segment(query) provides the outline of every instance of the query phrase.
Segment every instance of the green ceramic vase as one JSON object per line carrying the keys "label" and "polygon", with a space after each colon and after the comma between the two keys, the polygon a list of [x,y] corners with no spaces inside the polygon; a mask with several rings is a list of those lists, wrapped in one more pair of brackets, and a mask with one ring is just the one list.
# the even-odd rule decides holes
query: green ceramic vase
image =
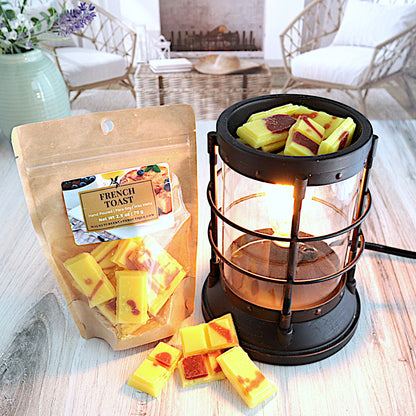
{"label": "green ceramic vase", "polygon": [[71,115],[68,94],[64,80],[55,63],[40,50],[34,50],[26,53],[12,54],[0,54],[0,128],[5,136],[10,138],[13,127],[24,124],[66,117]]}

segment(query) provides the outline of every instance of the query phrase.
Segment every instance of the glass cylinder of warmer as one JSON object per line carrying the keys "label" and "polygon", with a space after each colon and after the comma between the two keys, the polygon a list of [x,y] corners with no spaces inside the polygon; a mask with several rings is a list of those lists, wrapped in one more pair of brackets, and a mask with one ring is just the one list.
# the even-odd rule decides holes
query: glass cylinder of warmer
{"label": "glass cylinder of warmer", "polygon": [[[239,228],[220,220],[219,226],[222,255],[235,267],[224,264],[223,275],[227,285],[238,297],[261,307],[280,310],[282,306],[287,275],[291,230],[294,208],[294,185],[268,183],[253,179],[240,174],[224,164],[218,182],[219,205],[223,207],[224,216]],[[340,232],[352,224],[361,187],[362,171],[360,173],[345,180],[321,186],[306,186],[301,206],[297,250],[297,258],[294,277],[295,282],[317,280],[309,284],[293,285],[291,310],[293,311],[314,308],[334,297],[342,287],[342,275],[329,279],[324,278],[340,271],[348,261],[350,231]],[[274,236],[280,239],[269,240],[266,235]],[[249,232],[266,234],[264,238]],[[261,278],[253,278],[249,274],[256,274]],[[236,269],[241,269],[247,273],[242,273]]]}

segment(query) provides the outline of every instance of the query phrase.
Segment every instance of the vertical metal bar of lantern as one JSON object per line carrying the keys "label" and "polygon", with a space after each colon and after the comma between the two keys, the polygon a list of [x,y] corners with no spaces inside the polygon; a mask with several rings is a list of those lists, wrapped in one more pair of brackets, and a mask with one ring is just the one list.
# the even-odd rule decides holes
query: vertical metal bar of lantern
{"label": "vertical metal bar of lantern", "polygon": [[[215,132],[208,132],[208,147],[210,171],[210,180],[208,188],[208,192],[211,194],[213,202],[217,207],[217,154],[218,150],[217,137]],[[211,253],[209,279],[209,286],[211,287],[218,281],[219,275],[219,261],[212,245],[211,246]],[[216,247],[218,246],[218,227],[217,216],[211,208],[211,216],[209,226],[209,231],[212,235],[212,239]]]}
{"label": "vertical metal bar of lantern", "polygon": [[[364,199],[368,191],[369,187],[368,187],[370,176],[370,172],[374,158],[377,146],[378,136],[373,135],[372,144],[370,151],[368,155],[363,175],[359,202],[358,200],[354,221],[362,216],[365,208]],[[361,225],[360,225],[353,229],[353,234],[351,240],[351,247],[349,257],[349,262],[355,257],[357,252],[359,241],[359,236],[361,232]],[[351,292],[355,294],[356,282],[354,275],[355,273],[355,266],[347,272],[347,285]]]}
{"label": "vertical metal bar of lantern", "polygon": [[302,202],[305,196],[307,183],[307,179],[296,178],[294,185],[294,204],[291,228],[291,239],[289,249],[287,272],[287,283],[285,283],[283,293],[283,302],[281,319],[278,327],[285,333],[291,333],[291,309],[293,285],[295,275],[298,255],[298,243],[300,224]]}

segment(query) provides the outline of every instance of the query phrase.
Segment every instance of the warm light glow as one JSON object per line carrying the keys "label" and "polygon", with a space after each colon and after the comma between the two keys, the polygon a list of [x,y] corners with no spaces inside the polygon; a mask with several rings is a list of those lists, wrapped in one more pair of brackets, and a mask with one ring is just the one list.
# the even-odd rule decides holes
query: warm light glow
{"label": "warm light glow", "polygon": [[[294,189],[293,185],[270,184],[265,184],[264,187],[265,197],[271,226],[275,236],[290,238],[291,232],[291,225],[292,221],[294,200],[293,195]],[[289,247],[289,242],[277,241],[275,243],[283,247]]]}

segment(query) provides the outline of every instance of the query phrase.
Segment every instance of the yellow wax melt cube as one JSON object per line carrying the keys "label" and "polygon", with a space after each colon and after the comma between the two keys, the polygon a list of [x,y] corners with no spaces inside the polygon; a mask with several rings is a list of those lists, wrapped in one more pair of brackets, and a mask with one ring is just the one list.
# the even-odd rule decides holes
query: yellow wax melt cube
{"label": "yellow wax melt cube", "polygon": [[93,256],[89,253],[82,253],[64,262],[64,266],[71,274],[74,279],[78,284],[84,294],[88,297],[90,308],[107,301],[115,297],[115,290],[111,283]]}
{"label": "yellow wax melt cube", "polygon": [[112,268],[116,265],[111,259],[118,245],[119,241],[118,240],[114,241],[106,242],[101,243],[91,251],[91,255],[95,258],[98,263],[103,270],[106,269]]}
{"label": "yellow wax melt cube", "polygon": [[163,387],[171,375],[171,372],[169,371],[161,365],[156,364],[152,361],[146,358],[142,363],[129,379],[128,384],[133,387],[151,395],[154,397],[158,397],[160,394]]}
{"label": "yellow wax melt cube", "polygon": [[344,122],[345,119],[339,117],[333,116],[323,112],[318,112],[318,117],[313,120],[315,121],[322,125],[325,129],[323,140],[330,136],[335,129]]}
{"label": "yellow wax melt cube", "polygon": [[149,237],[144,237],[141,241],[140,245],[137,244],[135,248],[129,253],[128,259],[137,269],[142,270],[146,270],[152,274],[157,267],[157,259],[161,252],[165,250],[153,238]]}
{"label": "yellow wax melt cube", "polygon": [[162,342],[160,342],[136,370],[132,375],[128,381],[128,385],[147,393],[155,397],[159,396],[164,386],[176,367],[181,355],[181,351],[172,346]]}
{"label": "yellow wax melt cube", "polygon": [[138,270],[148,270],[150,275],[149,284],[149,311],[152,315],[156,315],[176,289],[187,274],[181,265],[161,246],[157,242],[154,238],[147,236],[142,239],[142,244],[135,249],[130,255],[128,259]]}
{"label": "yellow wax melt cube", "polygon": [[248,144],[245,140],[240,137],[237,137],[236,140],[242,144],[248,145]]}
{"label": "yellow wax melt cube", "polygon": [[293,126],[293,130],[301,133],[307,137],[317,142],[321,143],[325,130],[325,128],[310,118],[306,117],[300,117],[297,122],[296,126]]}
{"label": "yellow wax melt cube", "polygon": [[344,121],[344,119],[329,114],[323,111],[316,111],[308,108],[304,106],[300,106],[295,112],[293,116],[298,118],[302,116],[306,116],[312,119],[323,127],[325,128],[323,139],[327,137]]}
{"label": "yellow wax melt cube", "polygon": [[135,238],[129,239],[121,240],[118,245],[111,259],[114,263],[123,268],[129,268],[129,257],[134,250],[138,248],[141,239]]}
{"label": "yellow wax melt cube", "polygon": [[237,346],[220,355],[217,360],[226,377],[237,391],[240,396],[250,408],[253,408],[274,394],[278,390],[260,371],[248,355],[241,347]]}
{"label": "yellow wax melt cube", "polygon": [[238,345],[238,340],[235,328],[231,314],[227,314],[211,321],[206,324],[206,332],[208,341],[209,349],[212,350],[216,350],[228,348]]}
{"label": "yellow wax melt cube", "polygon": [[148,303],[147,284],[148,273],[145,271],[139,271],[123,270],[116,272],[117,284],[117,322],[122,323],[131,323],[144,324],[149,318],[147,312]]}
{"label": "yellow wax melt cube", "polygon": [[201,354],[208,352],[208,344],[206,332],[205,333],[206,324],[200,324],[194,326],[184,327],[180,329],[180,333],[183,351],[185,357],[190,355]]}
{"label": "yellow wax melt cube", "polygon": [[[182,281],[187,274],[184,270],[181,270],[175,277],[167,289],[158,289],[152,284],[151,286],[149,300],[149,311],[152,315],[156,315],[165,304]],[[154,275],[152,275],[151,279],[153,282]]]}
{"label": "yellow wax melt cube", "polygon": [[318,153],[319,146],[322,141],[325,130],[322,126],[306,116],[301,116],[296,123],[291,127],[285,147],[284,152],[285,155],[296,156],[310,156],[317,155]]}
{"label": "yellow wax melt cube", "polygon": [[262,151],[271,153],[283,148],[285,146],[286,140],[286,139],[281,141],[268,144],[268,145],[263,146],[260,148]]}
{"label": "yellow wax melt cube", "polygon": [[275,107],[269,110],[252,114],[249,118],[247,122],[253,121],[259,119],[266,118],[273,115],[278,114],[283,114],[292,115],[298,110],[299,106],[297,105],[290,104],[286,104],[278,107]]}
{"label": "yellow wax melt cube", "polygon": [[238,339],[231,313],[202,324],[181,328],[180,333],[184,356],[199,354],[203,354],[232,347],[238,345]]}
{"label": "yellow wax melt cube", "polygon": [[205,356],[208,362],[209,367],[216,378],[221,379],[225,379],[225,376],[218,362],[217,361],[218,356],[219,356],[224,352],[220,350],[211,352],[205,354]]}
{"label": "yellow wax melt cube", "polygon": [[[262,119],[258,119],[244,124],[237,129],[237,135],[253,148],[259,148],[275,142],[284,142],[287,138],[290,125],[286,129],[275,131],[272,117],[277,117],[278,115]],[[280,116],[289,118],[292,123],[296,121],[287,115],[282,115]]]}
{"label": "yellow wax melt cube", "polygon": [[337,127],[329,137],[322,141],[319,147],[318,154],[326,154],[335,152],[349,146],[351,142],[355,129],[356,125],[352,118],[348,117]]}
{"label": "yellow wax melt cube", "polygon": [[102,314],[113,324],[117,324],[116,313],[116,304],[117,300],[118,299],[114,298],[110,300],[101,304],[97,305],[97,307]]}
{"label": "yellow wax melt cube", "polygon": [[331,116],[331,120],[328,122],[324,124],[322,124],[325,129],[325,134],[324,132],[323,140],[324,140],[331,135],[333,131],[334,131],[343,123],[345,119],[333,116]]}
{"label": "yellow wax melt cube", "polygon": [[199,354],[185,357],[179,362],[178,367],[182,383],[182,387],[187,388],[199,384],[206,383],[218,380],[225,379],[225,376],[216,360],[216,358],[222,353],[219,351],[205,354]]}

